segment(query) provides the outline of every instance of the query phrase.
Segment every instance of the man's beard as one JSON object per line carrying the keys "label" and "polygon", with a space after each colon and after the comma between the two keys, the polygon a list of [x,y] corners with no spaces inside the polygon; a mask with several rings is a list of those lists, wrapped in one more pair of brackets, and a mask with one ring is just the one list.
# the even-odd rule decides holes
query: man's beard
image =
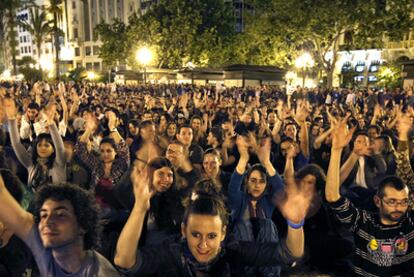
{"label": "man's beard", "polygon": [[[403,212],[390,212],[392,213],[383,214],[382,216],[389,220],[390,221],[397,223],[398,222],[401,220],[404,214]],[[395,217],[392,216],[395,215]],[[399,215],[398,217],[396,216]]]}

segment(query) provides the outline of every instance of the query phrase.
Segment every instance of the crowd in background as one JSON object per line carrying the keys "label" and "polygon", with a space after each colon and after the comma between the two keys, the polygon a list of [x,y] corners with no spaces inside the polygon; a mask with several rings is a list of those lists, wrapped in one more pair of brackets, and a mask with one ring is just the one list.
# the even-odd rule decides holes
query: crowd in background
{"label": "crowd in background", "polygon": [[[59,274],[74,273],[68,276],[92,276],[74,272],[60,262],[57,250],[51,254],[62,270],[37,256],[46,256],[42,249],[54,249],[53,239],[64,234],[48,226],[50,200],[63,201],[67,195],[74,195],[71,199],[84,242],[83,248],[96,250],[95,258],[105,265],[99,276],[129,275],[136,276],[156,274],[163,276],[277,276],[285,274],[309,276],[346,276],[354,274],[365,276],[393,276],[413,273],[414,228],[410,215],[411,199],[407,196],[390,197],[389,187],[399,192],[408,187],[410,191],[414,186],[414,175],[411,168],[414,161],[412,122],[414,115],[414,98],[412,89],[349,89],[297,88],[288,93],[279,87],[266,86],[242,88],[228,88],[224,86],[166,85],[128,86],[111,84],[41,83],[22,83],[0,83],[0,175],[4,181],[0,182],[0,201],[3,184],[21,207],[5,208],[5,201],[0,207],[0,276],[66,276]],[[184,227],[203,223],[202,217],[195,222],[195,215],[219,215],[224,235],[216,246],[212,246],[222,233],[209,233],[205,247],[190,245],[198,236]],[[28,227],[16,221],[13,229],[14,219],[6,216],[18,211]],[[253,242],[264,247],[255,249],[252,245],[231,245],[232,241]],[[37,238],[32,224],[38,224],[41,240]],[[161,244],[170,245],[167,251],[153,246]],[[27,219],[28,214],[35,214],[34,221]],[[299,245],[304,234],[304,248]],[[374,218],[379,209],[379,219]],[[208,229],[212,226],[197,226]]]}

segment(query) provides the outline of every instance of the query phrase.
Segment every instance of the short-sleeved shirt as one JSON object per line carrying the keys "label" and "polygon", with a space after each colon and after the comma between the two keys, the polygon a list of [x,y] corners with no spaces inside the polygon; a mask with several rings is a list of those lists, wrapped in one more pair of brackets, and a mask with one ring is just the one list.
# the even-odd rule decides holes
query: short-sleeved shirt
{"label": "short-sleeved shirt", "polygon": [[70,274],[63,271],[55,261],[53,257],[51,249],[47,249],[43,246],[37,226],[35,224],[30,232],[28,237],[25,242],[31,250],[39,269],[41,276],[46,277],[100,277],[104,276],[113,277],[121,276],[110,263],[110,262],[97,252],[92,250],[87,251],[82,265],[78,272]]}

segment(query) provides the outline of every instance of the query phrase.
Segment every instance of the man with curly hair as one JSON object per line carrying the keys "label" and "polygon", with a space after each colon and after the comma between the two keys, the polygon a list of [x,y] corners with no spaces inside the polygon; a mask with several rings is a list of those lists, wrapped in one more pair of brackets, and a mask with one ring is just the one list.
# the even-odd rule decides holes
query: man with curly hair
{"label": "man with curly hair", "polygon": [[92,195],[75,185],[66,184],[45,186],[37,193],[34,216],[22,209],[6,189],[3,179],[0,174],[0,220],[15,234],[24,241],[31,250],[38,266],[41,276],[69,276],[73,277],[88,276],[119,276],[116,270],[106,259],[93,249],[97,248],[100,231],[98,223],[99,217],[98,209]]}

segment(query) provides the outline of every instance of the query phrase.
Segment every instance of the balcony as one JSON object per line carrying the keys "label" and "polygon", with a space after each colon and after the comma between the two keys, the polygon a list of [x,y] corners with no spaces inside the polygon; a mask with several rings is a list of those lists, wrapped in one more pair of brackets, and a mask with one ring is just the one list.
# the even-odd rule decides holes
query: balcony
{"label": "balcony", "polygon": [[386,48],[391,49],[404,49],[413,48],[414,46],[414,40],[404,40],[406,41],[392,42],[387,42],[386,44]]}

